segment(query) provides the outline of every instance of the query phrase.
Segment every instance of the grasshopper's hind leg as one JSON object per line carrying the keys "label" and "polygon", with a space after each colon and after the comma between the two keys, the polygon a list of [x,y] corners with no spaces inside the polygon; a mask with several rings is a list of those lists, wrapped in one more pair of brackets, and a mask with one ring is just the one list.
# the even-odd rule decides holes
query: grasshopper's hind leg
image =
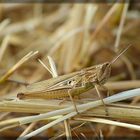
{"label": "grasshopper's hind leg", "polygon": [[103,100],[103,98],[102,98],[100,93],[97,87],[97,85],[95,85],[95,89],[97,93],[103,104],[105,109],[106,115],[107,116],[109,116],[109,114],[106,106]]}

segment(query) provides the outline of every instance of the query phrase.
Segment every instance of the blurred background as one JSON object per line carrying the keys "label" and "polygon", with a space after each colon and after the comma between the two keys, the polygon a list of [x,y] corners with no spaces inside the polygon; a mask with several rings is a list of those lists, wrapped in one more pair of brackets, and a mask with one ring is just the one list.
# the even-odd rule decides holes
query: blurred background
{"label": "blurred background", "polygon": [[[1,45],[8,36],[8,42],[6,46],[2,52],[0,60],[1,74],[2,74],[24,56],[31,51],[39,51],[39,55],[36,57],[41,59],[44,63],[47,62],[47,55],[51,56],[55,62],[59,75],[82,69],[84,67],[102,63],[107,61],[111,61],[116,55],[116,53],[125,48],[130,44],[133,46],[126,52],[126,56],[125,60],[119,60],[113,65],[113,69],[112,74],[116,76],[116,75],[120,74],[124,75],[121,79],[135,79],[139,77],[139,42],[139,35],[138,35],[140,27],[139,16],[139,3],[133,3],[127,4],[119,3],[93,3],[79,4],[77,3],[73,4],[69,3],[55,4],[48,4],[42,3],[36,4],[28,4],[24,3],[14,4],[1,4],[0,11],[1,26],[0,30],[2,31],[0,33]],[[15,72],[14,78],[16,77],[27,81],[31,83],[37,81],[42,80],[43,76],[46,80],[46,76],[48,73],[37,61],[33,60],[23,65],[19,70]],[[33,64],[30,66],[30,62]],[[120,29],[120,24],[122,25]]]}

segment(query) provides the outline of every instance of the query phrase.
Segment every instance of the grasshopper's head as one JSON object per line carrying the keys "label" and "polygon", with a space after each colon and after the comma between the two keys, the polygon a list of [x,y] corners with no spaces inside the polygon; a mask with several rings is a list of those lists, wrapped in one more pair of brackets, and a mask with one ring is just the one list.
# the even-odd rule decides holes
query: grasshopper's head
{"label": "grasshopper's head", "polygon": [[97,72],[97,79],[99,84],[103,84],[107,81],[110,76],[111,68],[111,66],[109,62],[107,62],[101,65],[99,70]]}
{"label": "grasshopper's head", "polygon": [[111,62],[107,62],[101,65],[100,64],[98,69],[98,66],[96,72],[97,70],[97,80],[99,84],[103,84],[107,81],[110,76],[111,69],[111,65],[125,52],[126,52],[126,50],[131,46],[130,44],[127,48],[120,52],[120,54],[115,57]]}

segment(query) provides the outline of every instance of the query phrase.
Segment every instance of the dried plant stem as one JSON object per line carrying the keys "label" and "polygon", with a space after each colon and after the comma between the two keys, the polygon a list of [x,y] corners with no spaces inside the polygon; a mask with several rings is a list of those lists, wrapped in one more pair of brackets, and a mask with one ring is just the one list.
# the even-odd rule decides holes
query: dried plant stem
{"label": "dried plant stem", "polygon": [[0,24],[0,32],[2,32],[5,27],[10,23],[10,20],[8,19],[3,20]]}
{"label": "dried plant stem", "polygon": [[53,57],[48,56],[48,58],[51,70],[53,74],[52,77],[54,78],[58,76],[58,73],[56,69],[55,63],[52,58]]}
{"label": "dried plant stem", "polygon": [[21,65],[27,61],[33,56],[39,52],[37,51],[35,52],[31,52],[26,55],[12,67],[7,73],[0,78],[0,83],[1,83],[8,79],[8,77],[12,75],[16,69],[18,69]]}
{"label": "dried plant stem", "polygon": [[[104,99],[104,102],[107,104],[109,104],[113,102],[119,101],[133,97],[138,96],[140,93],[140,88],[137,89],[123,92],[122,93],[108,97]],[[55,120],[56,121],[53,121],[42,127],[28,134],[24,137],[23,136],[22,140],[25,140],[33,136],[37,135],[43,131],[53,126],[54,125],[67,119],[75,116],[76,114],[77,116],[77,112],[72,112],[68,114]],[[49,113],[48,112],[45,116],[45,114],[41,114],[38,116],[31,117],[27,119],[22,119],[24,120],[20,121],[20,124],[25,124],[31,122],[40,120],[51,115],[56,115],[55,113],[59,114],[60,113],[60,109],[59,111],[57,110],[58,111],[53,111]],[[81,113],[91,108],[96,107],[102,104],[102,103],[101,99],[100,101],[97,101],[85,104],[86,105],[79,105],[76,107],[80,110],[77,111]],[[140,126],[135,125],[131,125],[127,124],[126,125],[122,123],[123,128],[124,127],[126,127],[131,128],[136,130],[140,130]],[[73,107],[71,108],[71,107],[64,110],[66,111],[62,110],[64,111],[61,110],[61,116],[63,111],[63,114],[65,111],[65,114],[68,110],[68,112],[74,109]],[[121,125],[121,123],[119,124],[117,125]]]}
{"label": "dried plant stem", "polygon": [[4,11],[8,11],[17,9],[21,8],[19,9],[24,8],[25,8],[31,5],[24,3],[14,3],[12,4],[8,3],[4,5],[3,6]]}
{"label": "dried plant stem", "polygon": [[110,9],[104,17],[100,23],[97,27],[93,35],[91,40],[93,40],[95,38],[99,31],[101,31],[102,27],[107,23],[113,14],[120,5],[119,3],[115,3]]}
{"label": "dried plant stem", "polygon": [[67,34],[64,33],[60,38],[59,36],[58,42],[57,40],[53,47],[49,50],[48,54],[51,55],[58,50],[56,49],[59,49],[59,46],[60,48],[62,43],[70,38],[75,35],[83,31],[84,31],[85,28],[83,27],[78,27],[72,30],[67,32]]}
{"label": "dried plant stem", "polygon": [[122,59],[126,65],[129,73],[132,80],[135,80],[136,78],[136,76],[133,65],[132,64],[128,58],[124,56],[122,56]]}
{"label": "dried plant stem", "polygon": [[23,131],[19,137],[19,138],[22,137],[27,134],[34,128],[37,123],[38,122],[34,122],[32,123]]}
{"label": "dried plant stem", "polygon": [[[121,120],[130,121],[136,123],[136,122],[140,122],[140,117],[139,119],[140,114],[140,110],[139,108],[135,106],[125,105],[114,104],[110,106],[107,106],[108,111],[109,113],[109,117],[113,119],[117,119]],[[81,115],[87,117],[85,116],[96,117],[98,116],[102,117],[106,117],[106,114],[103,107],[100,107],[96,108],[90,109],[90,111],[87,111],[81,114]],[[11,128],[13,125],[13,127],[18,126],[19,126],[19,121],[23,119],[24,119],[24,117],[22,118],[16,118],[16,122],[15,119],[5,120],[7,121],[1,121],[0,125],[1,131],[7,129]],[[10,126],[12,126],[8,128],[5,127]],[[22,111],[21,107],[20,110]]]}
{"label": "dried plant stem", "polygon": [[126,90],[134,88],[139,88],[140,86],[140,80],[134,80],[130,81],[124,81],[110,82],[106,83],[105,85],[108,89],[113,90]]}
{"label": "dried plant stem", "polygon": [[140,126],[138,125],[131,124],[127,123],[119,122],[106,119],[96,118],[91,117],[93,118],[90,117],[85,117],[79,118],[81,117],[75,117],[74,120],[85,121],[90,122],[94,122],[98,123],[96,122],[101,123],[112,125],[123,127],[132,129],[140,131]]}
{"label": "dried plant stem", "polygon": [[115,50],[118,51],[118,48],[120,43],[121,35],[123,28],[126,17],[127,12],[128,10],[129,4],[129,0],[125,0],[126,2],[124,5],[124,6],[121,18],[118,30],[115,43],[114,47],[115,45]]}
{"label": "dried plant stem", "polygon": [[[53,110],[57,110],[60,109],[59,105],[57,104],[51,108],[51,104],[49,107],[49,102],[47,105],[47,103],[43,105],[39,105],[39,104],[36,106],[35,102],[33,106],[33,104],[28,104],[27,102],[28,106],[20,105],[20,103],[16,103],[12,105],[13,104],[8,104],[8,101],[6,104],[2,105],[1,104],[0,111],[7,111],[12,112],[13,110],[13,108],[15,108],[15,112],[19,112],[34,113],[45,113]],[[109,111],[109,116],[112,118],[116,118],[120,119],[129,120],[134,121],[132,122],[139,121],[140,123],[140,117],[139,119],[140,111],[138,107],[134,106],[127,105],[127,107],[122,106],[118,106],[118,104],[115,104],[115,106],[107,106],[107,110]],[[82,114],[84,115],[97,116],[106,116],[104,109],[104,107],[100,107],[98,108],[90,109],[90,111],[85,111],[87,112]],[[67,107],[65,106],[61,106],[62,108]],[[69,102],[68,105],[66,106],[70,106]],[[51,101],[54,102],[56,101]],[[25,103],[26,105],[26,102]]]}
{"label": "dried plant stem", "polygon": [[37,17],[42,17],[43,15],[43,4],[41,3],[37,4],[34,5],[33,13],[34,11],[34,16]]}
{"label": "dried plant stem", "polygon": [[3,121],[0,122],[0,132],[1,132],[8,129],[16,127],[20,125],[18,120],[19,120],[19,118],[17,119],[15,118],[13,119],[11,119]]}
{"label": "dried plant stem", "polygon": [[59,123],[60,122],[61,122],[70,118],[73,116],[74,116],[78,113],[74,112],[71,112],[73,113],[70,113],[60,118],[55,120],[56,121],[53,121],[46,125],[28,134],[21,138],[17,139],[18,140],[25,140],[30,138],[36,135],[49,128]]}
{"label": "dried plant stem", "polygon": [[44,64],[42,60],[38,59],[38,60],[43,67],[52,75],[53,75],[52,71],[49,69],[51,68],[49,68]]}
{"label": "dried plant stem", "polygon": [[10,34],[16,33],[24,31],[28,31],[31,30],[37,26],[42,22],[39,18],[36,18],[29,20],[25,22],[17,23],[12,24],[7,27],[3,32],[0,32],[0,36],[4,36]]}
{"label": "dried plant stem", "polygon": [[8,46],[8,44],[10,40],[10,36],[9,35],[5,37],[2,42],[0,49],[0,64],[1,62],[3,57],[6,49]]}
{"label": "dried plant stem", "polygon": [[[55,140],[65,135],[66,133],[65,132],[55,137],[49,139],[51,140]],[[71,131],[75,132],[73,131],[83,126],[84,124],[85,126],[85,122],[71,129]]]}
{"label": "dried plant stem", "polygon": [[92,19],[93,19],[96,12],[98,8],[99,7],[95,4],[91,4],[87,5],[87,7],[84,23],[85,29],[83,35],[83,42],[81,47],[80,56],[81,54],[80,58],[81,57],[80,59],[84,57],[84,56],[88,54],[87,51],[89,50],[87,48],[90,42],[90,35],[89,28],[91,27],[92,23]]}
{"label": "dried plant stem", "polygon": [[10,112],[8,112],[0,114],[0,121],[7,116],[10,115]]}
{"label": "dried plant stem", "polygon": [[[72,111],[75,111],[75,109],[71,104],[71,107],[66,108],[57,110],[50,112],[38,115],[27,117],[21,121],[19,122],[22,124],[30,123],[31,122],[38,121],[42,119],[51,117],[59,115],[62,115],[68,113]],[[110,104],[114,102],[120,101],[140,95],[140,88],[137,89],[131,90],[130,90],[122,92],[118,94],[113,95],[109,97],[103,99],[106,104]],[[96,100],[98,101],[94,101],[86,103],[81,105],[77,105],[77,109],[83,112],[86,110],[102,105],[102,101],[100,100]]]}
{"label": "dried plant stem", "polygon": [[[115,46],[115,50],[118,51],[119,46],[122,32],[124,24],[126,17],[127,12],[128,10],[129,4],[129,0],[125,0],[126,3],[124,5],[122,14],[119,26],[116,38],[114,48]],[[132,65],[126,57],[122,57],[123,59],[123,60],[127,66],[129,72],[131,77],[133,80],[136,79],[136,74],[135,76],[134,70]]]}
{"label": "dried plant stem", "polygon": [[[140,108],[135,107],[137,106],[133,107],[135,106],[126,105],[112,104],[113,105],[107,106],[108,114],[109,114],[109,118],[123,120],[123,121],[127,121],[128,123],[128,121],[133,122],[135,123],[140,121],[139,117],[140,113],[139,110]],[[103,107],[99,107],[95,109],[91,109],[90,111],[85,111],[87,112],[82,113],[82,116],[86,116],[95,117],[95,116],[100,117],[98,116],[102,117],[106,117],[106,115],[104,111],[104,108]]]}
{"label": "dried plant stem", "polygon": [[66,135],[67,140],[72,140],[71,130],[69,122],[69,120],[65,120],[64,123],[65,127]]}

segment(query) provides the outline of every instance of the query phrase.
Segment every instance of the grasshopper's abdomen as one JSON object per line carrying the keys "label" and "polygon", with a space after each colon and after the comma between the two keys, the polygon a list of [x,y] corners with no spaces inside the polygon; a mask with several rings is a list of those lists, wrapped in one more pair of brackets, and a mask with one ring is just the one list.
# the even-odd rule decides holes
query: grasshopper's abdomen
{"label": "grasshopper's abdomen", "polygon": [[17,98],[22,99],[22,100],[25,99],[63,99],[69,97],[69,92],[71,95],[72,96],[76,96],[80,95],[80,94],[85,92],[94,87],[92,86],[94,85],[91,85],[87,86],[81,87],[69,89],[63,89],[53,90],[41,92],[33,92],[29,93],[31,92],[19,93],[17,94]]}
{"label": "grasshopper's abdomen", "polygon": [[36,92],[30,93],[20,93],[17,95],[17,99],[18,98],[23,100],[24,99],[62,99],[68,97],[68,90],[66,89],[62,89],[64,90],[60,90],[50,91],[42,92],[34,93]]}

